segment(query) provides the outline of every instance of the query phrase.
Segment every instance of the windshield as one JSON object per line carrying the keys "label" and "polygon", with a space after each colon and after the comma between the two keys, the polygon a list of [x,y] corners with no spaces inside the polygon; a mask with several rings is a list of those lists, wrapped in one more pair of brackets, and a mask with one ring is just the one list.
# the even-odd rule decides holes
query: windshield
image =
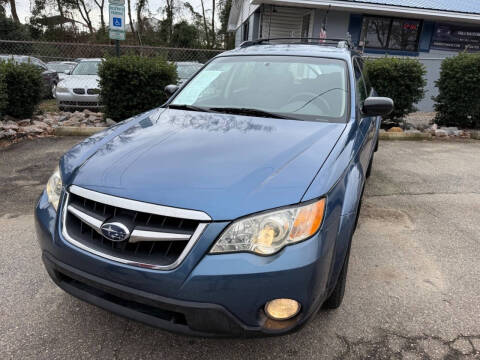
{"label": "windshield", "polygon": [[76,65],[70,64],[47,64],[48,68],[51,70],[58,72],[63,72],[71,70]]}
{"label": "windshield", "polygon": [[346,121],[348,99],[346,63],[341,60],[310,57],[278,56],[234,56],[217,58],[212,61],[184,87],[171,103],[171,105],[184,105],[202,108],[213,108],[218,112],[222,112],[222,108],[231,110],[250,109],[258,110],[268,113],[274,113],[292,119],[339,122]]}
{"label": "windshield", "polygon": [[75,67],[72,73],[72,75],[97,75],[98,71],[98,67],[100,63],[100,61],[82,61]]}
{"label": "windshield", "polygon": [[191,77],[202,65],[200,64],[181,64],[183,65],[178,64],[177,67],[177,73],[179,78],[182,79],[187,79]]}

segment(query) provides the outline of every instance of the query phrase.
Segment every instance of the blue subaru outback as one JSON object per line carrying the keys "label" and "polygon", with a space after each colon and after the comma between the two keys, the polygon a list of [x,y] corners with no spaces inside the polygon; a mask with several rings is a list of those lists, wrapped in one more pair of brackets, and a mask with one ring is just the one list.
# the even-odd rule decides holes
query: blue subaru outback
{"label": "blue subaru outback", "polygon": [[370,173],[374,152],[378,145],[379,118],[392,110],[393,100],[376,96],[362,73],[362,59],[346,42],[286,43],[261,40],[247,43],[214,58],[180,88],[170,85],[165,90],[173,95],[163,106],[124,121],[76,145],[61,158],[58,168],[51,177],[36,206],[36,227],[44,264],[50,276],[57,285],[74,296],[123,316],[165,329],[201,336],[241,336],[282,334],[298,329],[321,308],[336,308],[341,304],[345,288],[351,241],[355,229],[366,179]]}

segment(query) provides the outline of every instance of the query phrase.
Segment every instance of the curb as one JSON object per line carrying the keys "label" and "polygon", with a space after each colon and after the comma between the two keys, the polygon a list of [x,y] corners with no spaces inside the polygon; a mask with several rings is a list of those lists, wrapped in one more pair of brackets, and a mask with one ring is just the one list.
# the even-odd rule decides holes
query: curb
{"label": "curb", "polygon": [[383,132],[379,134],[379,139],[384,140],[424,140],[431,139],[433,136],[429,133],[412,133],[398,132],[400,133],[393,132],[391,133]]}
{"label": "curb", "polygon": [[89,136],[97,133],[106,129],[108,129],[108,127],[65,127],[61,126],[63,127],[58,127],[54,129],[54,135],[59,136]]}

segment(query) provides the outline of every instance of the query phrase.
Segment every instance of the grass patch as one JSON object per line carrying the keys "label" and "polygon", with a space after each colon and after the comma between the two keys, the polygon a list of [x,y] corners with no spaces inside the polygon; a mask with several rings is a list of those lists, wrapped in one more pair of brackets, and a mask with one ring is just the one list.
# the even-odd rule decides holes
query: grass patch
{"label": "grass patch", "polygon": [[47,99],[49,100],[44,100],[41,102],[39,104],[37,108],[37,109],[39,113],[54,112],[58,112],[59,110],[57,106],[56,101],[55,99]]}

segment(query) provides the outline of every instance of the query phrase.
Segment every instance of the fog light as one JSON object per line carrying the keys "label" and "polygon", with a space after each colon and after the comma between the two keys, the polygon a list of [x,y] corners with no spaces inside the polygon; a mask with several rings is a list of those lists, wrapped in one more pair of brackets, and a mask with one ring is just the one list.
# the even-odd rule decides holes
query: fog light
{"label": "fog light", "polygon": [[266,303],[265,308],[265,312],[270,319],[277,320],[287,320],[293,317],[299,313],[301,305],[297,301],[290,299],[276,299]]}

